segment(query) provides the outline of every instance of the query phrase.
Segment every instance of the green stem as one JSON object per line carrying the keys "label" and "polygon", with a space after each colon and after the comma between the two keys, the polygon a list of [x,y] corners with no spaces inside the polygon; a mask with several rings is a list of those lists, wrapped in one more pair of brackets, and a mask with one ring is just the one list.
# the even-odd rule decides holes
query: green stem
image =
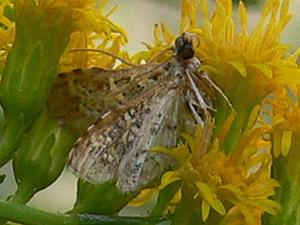
{"label": "green stem", "polygon": [[33,188],[29,186],[19,185],[17,190],[16,193],[9,198],[9,201],[17,203],[21,203],[24,204],[28,202],[33,196],[35,193],[34,188]]}
{"label": "green stem", "polygon": [[[238,114],[236,115],[234,120],[231,126],[227,136],[223,143],[221,143],[220,149],[224,149],[225,154],[231,154],[234,149],[244,132],[247,125],[247,122],[251,113],[253,107],[251,104],[251,107],[247,108],[243,106],[244,107],[237,108],[237,110]],[[221,124],[217,124],[219,128],[220,127],[223,126],[224,120]],[[219,118],[216,118],[217,121],[219,121]]]}
{"label": "green stem", "polygon": [[145,225],[149,224],[156,224],[170,219],[172,216],[150,217],[117,217],[101,216],[82,214],[55,214],[43,211],[21,204],[10,202],[0,201],[0,219],[29,225],[56,225],[60,224],[69,225],[119,225],[136,225],[141,224]]}
{"label": "green stem", "polygon": [[117,217],[88,215],[81,215],[80,218],[80,225],[145,225],[156,224],[160,223],[164,221],[170,220],[172,216],[170,215],[158,217]]}
{"label": "green stem", "polygon": [[28,206],[16,203],[0,201],[0,219],[19,223],[31,225],[42,225],[40,224],[47,225],[59,224],[72,225],[79,224],[79,219],[74,216],[48,213]]}
{"label": "green stem", "polygon": [[294,132],[292,140],[292,144],[289,153],[287,157],[281,156],[273,159],[272,172],[272,178],[276,179],[280,184],[280,188],[277,188],[276,195],[272,198],[276,201],[280,203],[282,207],[282,211],[277,213],[274,217],[267,214],[263,216],[263,224],[268,225],[280,225],[285,224],[292,225],[296,225],[300,224],[300,163],[299,165],[300,157],[299,150],[300,136],[300,132]]}

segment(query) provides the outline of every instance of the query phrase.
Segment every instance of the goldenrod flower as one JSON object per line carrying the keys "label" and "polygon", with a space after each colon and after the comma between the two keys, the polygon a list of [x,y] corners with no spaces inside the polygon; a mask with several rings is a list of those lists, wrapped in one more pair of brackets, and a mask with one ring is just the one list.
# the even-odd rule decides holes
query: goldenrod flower
{"label": "goldenrod flower", "polygon": [[[38,7],[45,11],[45,14],[50,16],[54,11],[60,11],[73,19],[72,26],[73,31],[67,48],[60,60],[60,72],[65,72],[74,69],[98,65],[99,67],[110,68],[114,67],[115,59],[102,54],[89,54],[86,52],[81,51],[70,53],[67,51],[78,48],[89,48],[105,50],[113,54],[127,57],[126,52],[120,52],[120,46],[125,44],[127,41],[127,35],[125,30],[120,26],[114,23],[108,18],[116,9],[116,7],[106,13],[105,11],[108,0],[103,1],[98,5],[96,11],[96,1],[92,0],[85,1],[85,0],[68,1],[56,0],[42,0],[38,2]],[[0,68],[3,68],[9,48],[10,49],[14,39],[15,27],[14,21],[11,21],[4,12],[9,9],[13,12],[11,1],[6,0],[1,2],[0,7],[0,27],[1,31],[0,44],[1,55],[0,60]]]}
{"label": "goldenrod flower", "polygon": [[[174,40],[178,37],[178,34],[172,34],[168,27],[163,23],[161,23],[161,26],[155,25],[154,30],[154,40],[155,38],[154,44],[144,43],[147,47],[147,51],[143,51],[134,56],[133,59],[140,62],[142,58],[147,61],[150,60],[174,44]],[[181,15],[180,33],[188,32],[192,32],[197,34],[201,32],[200,29],[196,29],[197,21],[197,16],[199,4],[199,1],[195,0],[182,0]],[[163,61],[167,59],[171,56],[171,52],[167,52],[160,57],[155,60],[159,61]]]}
{"label": "goldenrod flower", "polygon": [[[261,140],[261,135],[264,129],[257,128],[244,134],[233,154],[230,156],[225,155],[219,148],[217,138],[210,152],[200,157],[196,162],[193,160],[195,151],[197,147],[197,140],[201,139],[200,132],[197,132],[195,139],[191,137],[184,135],[187,140],[187,144],[180,145],[179,147],[174,149],[156,148],[154,150],[167,154],[175,158],[179,164],[179,169],[174,171],[166,172],[163,176],[160,187],[161,190],[176,181],[181,181],[181,187],[177,192],[181,192],[188,187],[188,191],[193,193],[195,201],[199,201],[199,207],[201,207],[202,219],[205,221],[208,217],[210,212],[210,208],[212,208],[221,215],[226,217],[224,220],[229,220],[234,210],[236,216],[240,214],[239,218],[243,217],[244,224],[260,224],[256,220],[260,221],[260,217],[256,218],[258,211],[260,215],[266,212],[274,214],[280,209],[280,205],[273,201],[267,198],[275,194],[273,188],[279,186],[277,182],[269,177],[269,167],[271,163],[271,156],[269,151],[260,151],[263,149],[270,149],[270,143],[265,141]],[[193,188],[189,188],[187,184],[192,184]]]}
{"label": "goldenrod flower", "polygon": [[[264,98],[277,89],[281,87],[282,83],[289,84],[299,81],[300,71],[294,61],[285,57],[288,46],[281,44],[280,39],[280,35],[284,27],[291,17],[288,11],[289,5],[289,0],[286,0],[281,3],[279,0],[269,0],[266,4],[265,8],[258,23],[250,35],[247,28],[248,17],[242,1],[239,6],[240,26],[243,30],[239,33],[235,22],[233,18],[233,10],[230,0],[218,0],[216,8],[213,17],[209,19],[207,5],[203,4],[201,9],[203,22],[201,37],[201,42],[198,53],[205,63],[202,69],[209,70],[216,83],[220,86],[232,103],[237,115],[229,134],[230,140],[228,139],[222,144],[227,152],[231,152],[246,127],[245,121],[249,119],[249,114],[257,105],[261,105]],[[224,115],[228,115],[230,109],[218,97],[219,104],[218,111],[221,111],[215,115],[218,118],[216,126],[218,131],[224,120]]]}
{"label": "goldenrod flower", "polygon": [[66,72],[72,70],[72,69],[83,68],[94,66],[105,68],[113,68],[115,65],[116,59],[103,54],[80,51],[70,53],[69,50],[78,49],[98,49],[103,50],[124,58],[128,58],[127,52],[121,52],[119,48],[127,42],[127,35],[125,30],[120,26],[114,23],[107,18],[117,9],[115,7],[107,13],[104,12],[107,4],[110,1],[106,0],[100,2],[100,6],[97,6],[98,10],[96,10],[95,1],[91,0],[92,1],[78,1],[77,5],[81,5],[81,8],[76,7],[76,2],[70,1],[71,6],[68,7],[74,8],[77,17],[76,21],[76,31],[72,35],[68,46],[65,52],[62,56],[60,62],[61,67],[59,72]]}
{"label": "goldenrod flower", "polygon": [[[283,87],[282,89],[275,92],[273,98],[266,99],[266,104],[269,104],[271,107],[263,109],[265,113],[271,120],[270,133],[272,134],[273,140],[273,153],[276,158],[282,154],[283,156],[287,156],[293,140],[293,133],[300,131],[300,116],[299,96],[299,86],[295,86],[293,90]],[[294,137],[294,141],[297,141]]]}

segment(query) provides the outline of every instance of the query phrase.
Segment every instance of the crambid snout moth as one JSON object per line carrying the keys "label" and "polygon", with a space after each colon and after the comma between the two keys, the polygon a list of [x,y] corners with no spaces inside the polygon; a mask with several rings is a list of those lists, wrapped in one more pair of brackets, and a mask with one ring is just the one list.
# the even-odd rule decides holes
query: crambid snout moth
{"label": "crambid snout moth", "polygon": [[78,128],[90,128],[76,144],[69,158],[69,167],[82,179],[95,184],[100,184],[113,179],[117,179],[117,186],[124,194],[137,190],[161,174],[170,163],[171,159],[167,156],[156,152],[148,151],[155,146],[175,147],[178,143],[178,137],[183,132],[193,133],[197,125],[202,124],[204,128],[201,152],[205,153],[210,143],[214,121],[213,114],[213,102],[215,90],[220,91],[213,83],[205,72],[198,72],[202,62],[195,56],[195,44],[197,36],[191,33],[184,33],[176,39],[173,49],[174,56],[165,62],[147,64],[127,69],[115,70],[107,70],[99,68],[78,69],[71,72],[58,75],[49,98],[48,107],[57,117],[63,120],[65,124]]}

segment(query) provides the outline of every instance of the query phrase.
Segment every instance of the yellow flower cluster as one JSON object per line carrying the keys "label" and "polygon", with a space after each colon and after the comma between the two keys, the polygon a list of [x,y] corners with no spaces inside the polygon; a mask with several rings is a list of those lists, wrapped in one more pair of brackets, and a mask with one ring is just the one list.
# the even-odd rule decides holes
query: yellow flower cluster
{"label": "yellow flower cluster", "polygon": [[[163,177],[160,187],[160,191],[172,183],[178,181],[182,181],[182,187],[177,191],[181,193],[182,189],[187,187],[184,183],[193,184],[196,188],[193,197],[201,202],[202,213],[202,217],[204,221],[209,217],[210,208],[212,208],[222,215],[226,215],[224,219],[231,218],[233,211],[235,214],[234,218],[241,217],[239,214],[244,215],[244,224],[258,224],[256,216],[253,212],[260,213],[266,212],[274,214],[280,209],[280,205],[274,201],[267,199],[274,194],[274,187],[279,187],[279,183],[269,177],[269,167],[271,163],[271,156],[267,150],[270,148],[270,143],[260,138],[264,128],[257,128],[244,134],[235,150],[233,154],[229,156],[220,151],[218,144],[218,139],[216,139],[210,152],[200,157],[197,161],[193,160],[195,151],[198,145],[196,141],[201,140],[201,132],[197,132],[195,138],[183,134],[188,143],[181,145],[176,149],[156,148],[154,150],[173,156],[179,164],[179,170],[166,172]],[[226,214],[225,204],[230,206]]]}
{"label": "yellow flower cluster", "polygon": [[[248,16],[242,1],[238,6],[239,24],[234,20],[234,11],[231,0],[217,0],[213,15],[209,12],[207,0],[182,0],[182,16],[180,32],[193,32],[199,36],[200,43],[196,50],[196,54],[205,64],[199,69],[209,71],[211,78],[224,92],[232,104],[236,113],[225,103],[222,96],[216,96],[217,110],[214,117],[216,121],[213,142],[209,151],[197,158],[202,137],[202,128],[199,126],[194,137],[183,134],[184,143],[173,149],[158,147],[152,150],[171,155],[178,163],[178,168],[165,173],[158,188],[148,190],[148,193],[161,192],[175,183],[180,185],[169,202],[169,207],[165,207],[165,212],[176,211],[177,203],[185,199],[186,193],[193,197],[191,201],[197,205],[204,221],[209,221],[212,209],[223,216],[222,224],[261,224],[261,214],[266,212],[274,215],[281,208],[279,204],[268,197],[275,195],[274,188],[279,186],[278,182],[270,177],[270,167],[272,163],[272,157],[287,156],[292,145],[299,142],[293,135],[299,132],[300,69],[295,60],[297,53],[291,56],[287,54],[288,46],[280,43],[280,34],[291,17],[289,13],[290,0],[268,0],[258,23],[252,32],[248,32]],[[130,57],[126,51],[121,51],[121,46],[127,42],[127,36],[123,28],[110,21],[108,17],[116,8],[105,14],[104,10],[109,0],[101,1],[99,9],[95,11],[95,0],[38,0],[38,6],[50,15],[54,9],[69,13],[73,20],[72,34],[67,48],[60,60],[60,72],[97,65],[104,68],[114,68],[116,59],[103,54],[96,54],[78,50],[70,53],[69,50],[87,48],[103,50],[137,64],[150,60],[163,61],[169,58],[173,52],[163,52],[172,45],[177,35],[172,34],[164,23],[154,29],[154,44],[144,43],[148,49]],[[14,22],[5,14],[12,6],[9,0],[3,0],[0,5],[0,69],[3,68],[7,53],[13,42],[14,34]],[[148,201],[144,194],[133,201],[135,205]],[[201,29],[197,24],[197,17],[200,10],[202,21]],[[236,27],[241,27],[240,33]],[[269,118],[272,123],[266,123]],[[268,116],[262,115],[261,110]]]}
{"label": "yellow flower cluster", "polygon": [[60,7],[64,6],[73,9],[76,22],[74,30],[68,47],[62,56],[60,62],[61,67],[59,72],[66,72],[78,68],[84,68],[94,66],[105,68],[113,68],[115,64],[116,59],[103,54],[88,53],[84,51],[68,52],[69,50],[78,49],[98,49],[106,51],[124,58],[128,58],[128,54],[125,52],[120,52],[120,47],[127,42],[127,35],[125,30],[120,26],[114,23],[107,18],[118,8],[115,7],[105,14],[105,10],[109,0],[101,1],[96,11],[96,1],[92,0],[87,1],[83,0],[73,1],[67,1],[53,0],[50,5],[50,1],[45,0],[44,2],[48,4],[53,8],[56,2]]}
{"label": "yellow flower cluster", "polygon": [[[224,215],[223,224],[261,224],[261,216],[265,211],[273,215],[281,209],[279,204],[267,198],[275,194],[274,188],[279,186],[278,182],[270,177],[270,166],[272,162],[272,155],[279,156],[280,153],[287,155],[293,140],[293,132],[299,131],[299,106],[298,101],[292,99],[291,93],[296,93],[296,98],[300,98],[298,89],[300,70],[295,61],[296,53],[291,56],[287,55],[288,46],[284,45],[280,42],[280,34],[291,17],[289,10],[290,1],[268,0],[258,23],[252,32],[248,33],[248,17],[244,5],[240,1],[239,10],[240,23],[236,24],[231,0],[216,0],[216,7],[212,17],[209,11],[207,1],[188,1],[182,0],[182,15],[181,32],[193,32],[199,35],[201,42],[197,49],[197,55],[205,64],[199,69],[208,71],[217,85],[221,87],[231,102],[237,114],[232,115],[232,109],[221,104],[216,113],[215,143],[210,151],[196,160],[194,153],[200,145],[201,132],[196,133],[194,138],[183,135],[188,142],[174,149],[156,148],[154,150],[170,155],[179,163],[179,169],[167,172],[163,176],[159,189],[162,190],[171,184],[180,181],[182,186],[174,197],[174,201],[179,202],[187,188],[193,186],[189,190],[201,204],[202,219],[206,221],[212,208],[221,215]],[[147,45],[148,51],[142,55],[150,58],[171,45],[175,38],[169,31],[164,24],[161,28],[155,27],[155,45]],[[201,29],[197,28],[196,17],[199,9],[201,13],[202,23]],[[268,118],[260,113],[261,109],[268,114]],[[139,204],[143,201],[136,199],[135,204]],[[165,55],[160,60],[166,59],[170,55]],[[218,97],[217,102],[222,102],[222,97]],[[241,32],[238,32],[237,26],[241,26]],[[264,105],[272,105],[271,110]],[[272,124],[265,122],[271,118]],[[166,209],[173,211],[172,207]]]}
{"label": "yellow flower cluster", "polygon": [[[59,72],[65,72],[74,69],[88,67],[94,65],[106,68],[112,68],[115,63],[115,59],[102,54],[96,54],[79,51],[70,53],[69,50],[75,49],[90,48],[104,50],[116,55],[120,55],[124,58],[128,58],[127,52],[120,52],[120,46],[124,45],[127,41],[127,35],[124,29],[107,18],[116,10],[116,7],[106,13],[104,13],[109,0],[101,1],[96,10],[96,1],[92,0],[78,0],[74,1],[68,0],[41,0],[37,2],[39,8],[45,11],[46,14],[51,15],[53,11],[60,11],[72,17],[73,23],[73,31],[69,45],[65,52],[62,56],[60,62],[60,67]],[[0,2],[0,31],[1,35],[0,40],[0,68],[3,68],[8,51],[11,47],[14,39],[15,26],[14,21],[9,20],[5,12],[9,10],[13,11],[11,1],[5,0]]]}

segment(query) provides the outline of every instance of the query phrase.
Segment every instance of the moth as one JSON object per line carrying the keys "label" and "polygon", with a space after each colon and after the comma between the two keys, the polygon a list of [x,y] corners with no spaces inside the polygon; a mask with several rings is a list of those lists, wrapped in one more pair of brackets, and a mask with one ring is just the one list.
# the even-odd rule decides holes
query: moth
{"label": "moth", "polygon": [[193,134],[197,125],[202,124],[204,128],[203,138],[201,148],[202,153],[206,152],[211,139],[214,121],[213,114],[214,110],[213,103],[216,90],[222,93],[220,89],[213,83],[205,72],[198,72],[202,62],[195,56],[195,47],[198,37],[192,33],[184,33],[175,40],[173,48],[173,55],[170,59],[160,63],[152,63],[126,69],[114,70],[108,70],[94,67],[85,69],[78,69],[68,73],[59,74],[54,83],[47,105],[49,110],[65,124],[79,131],[89,128],[75,145],[70,155],[68,165],[75,174],[82,179],[95,184],[99,184],[116,179],[118,188],[124,193],[129,193],[137,190],[159,176],[171,163],[169,156],[149,150],[155,146],[175,147],[178,143],[179,137],[182,132]]}

